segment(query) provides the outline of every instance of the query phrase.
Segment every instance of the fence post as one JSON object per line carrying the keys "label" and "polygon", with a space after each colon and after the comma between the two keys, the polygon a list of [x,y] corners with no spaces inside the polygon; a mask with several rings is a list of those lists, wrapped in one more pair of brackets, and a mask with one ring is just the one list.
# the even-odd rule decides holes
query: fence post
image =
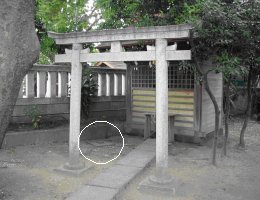
{"label": "fence post", "polygon": [[70,96],[71,92],[71,74],[69,71],[68,76],[68,81],[67,79],[68,83],[67,81],[68,92],[68,96]]}
{"label": "fence post", "polygon": [[126,83],[125,74],[122,74],[122,96],[125,96],[126,92]]}
{"label": "fence post", "polygon": [[102,96],[102,77],[100,73],[98,73],[98,96]]}
{"label": "fence post", "polygon": [[46,72],[37,72],[37,98],[45,97],[46,91]]}
{"label": "fence post", "polygon": [[29,98],[34,98],[34,73],[33,71],[29,71],[26,76],[26,97]]}
{"label": "fence post", "polygon": [[56,90],[57,76],[56,72],[48,72],[47,90],[47,92],[46,97],[52,98],[50,97],[56,97]]}
{"label": "fence post", "polygon": [[24,80],[23,80],[20,88],[18,98],[23,98],[23,86]]}
{"label": "fence post", "polygon": [[106,96],[110,96],[110,74],[108,73],[106,73]]}
{"label": "fence post", "polygon": [[115,72],[114,75],[114,96],[118,96],[118,76]]}
{"label": "fence post", "polygon": [[59,72],[58,75],[58,97],[67,97],[68,93],[68,92],[67,84],[68,76],[67,72]]}

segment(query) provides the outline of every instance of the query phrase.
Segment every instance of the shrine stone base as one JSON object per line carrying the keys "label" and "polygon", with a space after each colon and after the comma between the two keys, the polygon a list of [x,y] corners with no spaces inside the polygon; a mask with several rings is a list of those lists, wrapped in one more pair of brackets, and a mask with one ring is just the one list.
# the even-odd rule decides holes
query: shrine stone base
{"label": "shrine stone base", "polygon": [[164,195],[168,197],[174,196],[175,194],[175,190],[176,186],[180,185],[180,181],[177,179],[172,179],[164,183],[161,183],[153,180],[153,176],[149,176],[146,178],[139,184],[138,189],[140,191],[146,193],[160,195]]}
{"label": "shrine stone base", "polygon": [[80,167],[76,169],[69,169],[66,164],[58,168],[55,168],[54,171],[60,174],[72,176],[75,176],[76,177],[81,175],[88,170],[94,166],[92,165],[83,165]]}

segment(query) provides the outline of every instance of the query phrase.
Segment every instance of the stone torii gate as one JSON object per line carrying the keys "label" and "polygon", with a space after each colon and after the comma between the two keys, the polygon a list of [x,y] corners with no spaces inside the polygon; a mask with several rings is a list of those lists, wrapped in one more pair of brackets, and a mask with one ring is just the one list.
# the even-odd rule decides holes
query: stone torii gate
{"label": "stone torii gate", "polygon": [[[156,60],[156,174],[154,176],[158,183],[165,183],[169,181],[169,178],[166,173],[166,169],[168,168],[168,65],[167,61],[187,60],[191,59],[191,50],[177,50],[171,46],[168,46],[167,39],[180,40],[188,39],[190,35],[190,29],[193,28],[189,25],[175,25],[171,26],[146,27],[140,28],[131,28],[112,30],[106,30],[86,32],[60,33],[49,32],[48,35],[55,40],[56,44],[63,45],[72,44],[72,50],[67,50],[65,55],[55,55],[55,63],[71,63],[71,86],[70,109],[69,158],[69,162],[65,165],[66,169],[73,170],[79,170],[85,167],[80,163],[80,155],[78,147],[78,137],[80,133],[80,116],[81,94],[81,89],[82,63],[87,62],[132,61],[149,61]],[[123,41],[137,41],[139,40],[155,40],[155,47],[150,47],[149,51],[127,52],[123,51],[121,43]],[[88,49],[82,49],[82,44],[91,43],[97,43],[100,42],[111,42],[111,51],[103,53],[90,53]]]}

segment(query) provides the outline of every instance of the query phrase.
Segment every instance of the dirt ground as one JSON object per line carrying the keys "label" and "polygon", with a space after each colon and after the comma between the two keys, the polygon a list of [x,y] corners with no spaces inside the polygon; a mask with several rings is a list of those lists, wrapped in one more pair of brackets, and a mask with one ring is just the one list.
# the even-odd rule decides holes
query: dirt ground
{"label": "dirt ground", "polygon": [[[77,178],[60,174],[52,170],[63,165],[67,162],[69,148],[67,143],[61,144],[55,144],[41,145],[21,146],[4,150],[0,150],[0,200],[61,200],[66,198],[70,192],[75,191],[81,187],[81,185],[86,183],[93,178],[103,170],[115,163],[115,161],[105,165],[96,165],[85,160],[86,165],[92,165],[93,167],[88,170],[81,176]],[[81,149],[84,155],[97,162],[105,162],[117,156],[122,146],[122,138],[119,136],[114,136],[104,140],[94,140],[89,143],[81,142]],[[135,137],[125,136],[125,146],[120,156],[120,158],[124,156],[136,146],[142,142],[142,137]]]}
{"label": "dirt ground", "polygon": [[211,141],[204,146],[199,146],[180,143],[176,143],[169,148],[169,174],[177,180],[175,189],[177,194],[174,196],[157,195],[159,194],[155,192],[149,193],[141,192],[137,189],[140,182],[150,175],[154,173],[155,169],[155,164],[151,165],[144,173],[131,183],[125,192],[121,195],[120,200],[166,200],[170,199],[179,200],[260,200],[260,124],[252,121],[249,124],[245,138],[246,144],[247,145],[245,150],[238,149],[236,146],[239,140],[239,132],[241,129],[241,119],[233,119],[230,123],[230,137],[228,147],[228,156],[226,157],[221,156],[222,150],[220,147],[218,150],[217,167],[211,165]]}
{"label": "dirt ground", "polygon": [[[228,147],[228,157],[221,156],[221,148],[218,149],[217,167],[211,165],[211,144],[210,140],[205,146],[199,146],[190,144],[178,143],[177,142],[169,147],[169,173],[178,181],[176,184],[176,195],[173,197],[158,195],[158,193],[147,193],[141,192],[137,189],[140,182],[146,177],[154,173],[155,169],[155,162],[130,184],[118,199],[123,200],[166,200],[170,199],[183,200],[260,200],[260,123],[250,121],[245,138],[247,147],[244,151],[235,147],[239,140],[239,131],[241,127],[239,118],[230,122],[230,137]],[[70,192],[76,191],[82,184],[86,183],[106,168],[114,164],[115,162],[110,163],[107,165],[96,165],[90,169],[82,176],[78,178],[61,175],[53,171],[53,169],[61,166],[67,161],[68,155],[68,143],[63,144],[58,144],[23,146],[4,150],[0,150],[0,200],[61,200],[66,198]],[[120,137],[112,137],[104,141],[99,140],[89,143],[81,143],[82,151],[92,159],[102,162],[114,157],[121,148],[121,141]],[[142,138],[126,136],[125,141],[126,144],[121,156],[123,156],[133,149],[134,147],[142,142]]]}

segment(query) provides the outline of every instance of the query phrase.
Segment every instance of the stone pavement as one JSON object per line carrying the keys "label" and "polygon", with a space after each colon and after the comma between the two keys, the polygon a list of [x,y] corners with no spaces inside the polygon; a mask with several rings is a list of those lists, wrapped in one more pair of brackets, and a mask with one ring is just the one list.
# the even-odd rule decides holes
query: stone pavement
{"label": "stone pavement", "polygon": [[148,139],[141,144],[124,157],[122,159],[118,160],[116,164],[107,169],[77,191],[71,194],[66,200],[112,200],[116,198],[136,176],[144,170],[151,162],[155,157],[155,139]]}

